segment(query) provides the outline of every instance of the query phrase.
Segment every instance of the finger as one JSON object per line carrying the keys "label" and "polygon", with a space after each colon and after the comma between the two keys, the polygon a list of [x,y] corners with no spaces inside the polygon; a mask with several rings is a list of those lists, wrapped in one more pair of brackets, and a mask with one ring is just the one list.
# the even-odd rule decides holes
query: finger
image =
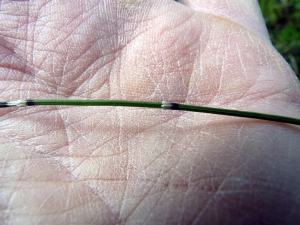
{"label": "finger", "polygon": [[249,0],[245,1],[237,0],[180,0],[178,1],[196,10],[212,14],[226,18],[231,20],[247,28],[268,39],[269,37],[259,6],[256,0]]}

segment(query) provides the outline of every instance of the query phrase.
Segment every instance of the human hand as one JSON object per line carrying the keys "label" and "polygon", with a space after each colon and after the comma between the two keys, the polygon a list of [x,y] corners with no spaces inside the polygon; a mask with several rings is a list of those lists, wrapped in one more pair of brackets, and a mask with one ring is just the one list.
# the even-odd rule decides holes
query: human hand
{"label": "human hand", "polygon": [[[1,176],[0,194],[2,203],[0,216],[2,224],[212,224],[288,224],[300,222],[299,179],[300,168],[299,163],[300,130],[296,126],[246,119],[187,112],[176,112],[164,110],[114,107],[35,107],[29,108],[0,110]],[[35,98],[119,99],[175,102],[278,114],[299,118],[300,94],[299,83],[285,62],[273,48],[267,35],[255,1],[227,1],[226,5],[220,1],[186,1],[184,5],[168,0],[143,0],[45,1],[15,2],[2,0],[0,16],[1,70],[0,75],[1,101]]]}

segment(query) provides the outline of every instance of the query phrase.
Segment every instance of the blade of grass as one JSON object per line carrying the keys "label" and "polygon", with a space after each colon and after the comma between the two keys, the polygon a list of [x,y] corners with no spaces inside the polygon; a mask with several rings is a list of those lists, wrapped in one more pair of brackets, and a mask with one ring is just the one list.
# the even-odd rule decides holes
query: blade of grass
{"label": "blade of grass", "polygon": [[255,112],[234,110],[218,108],[202,106],[198,106],[182,104],[167,102],[151,102],[139,101],[117,100],[87,100],[65,99],[62,100],[58,99],[39,99],[37,100],[22,100],[7,102],[0,102],[0,108],[7,107],[12,107],[37,106],[48,105],[81,106],[113,106],[134,107],[155,108],[159,108],[173,110],[177,110],[186,111],[207,113],[223,115],[228,116],[240,117],[264,120],[292,124],[296,125],[300,125],[300,119],[276,115]]}

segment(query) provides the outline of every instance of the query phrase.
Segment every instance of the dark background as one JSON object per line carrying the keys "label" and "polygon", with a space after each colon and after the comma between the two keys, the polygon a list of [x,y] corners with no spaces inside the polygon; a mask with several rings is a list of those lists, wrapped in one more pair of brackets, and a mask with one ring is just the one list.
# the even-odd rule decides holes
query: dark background
{"label": "dark background", "polygon": [[277,49],[284,57],[288,61],[300,80],[299,72],[300,66],[300,0],[259,0],[260,6],[268,28],[272,42]]}

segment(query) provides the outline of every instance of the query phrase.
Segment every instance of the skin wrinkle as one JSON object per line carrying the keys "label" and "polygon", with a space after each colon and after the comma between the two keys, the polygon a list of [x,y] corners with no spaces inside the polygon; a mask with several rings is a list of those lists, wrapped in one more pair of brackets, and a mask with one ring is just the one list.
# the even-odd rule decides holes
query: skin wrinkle
{"label": "skin wrinkle", "polygon": [[[72,143],[73,142],[79,138],[84,135],[86,136],[88,134],[83,133],[85,134],[77,135],[78,136],[74,139],[73,137]],[[96,132],[95,128],[91,128],[91,130],[88,130],[90,134],[91,133]],[[110,139],[106,141],[105,142],[104,144],[108,142],[109,141],[116,139],[114,138],[112,139]],[[76,124],[77,122],[79,126],[82,122],[82,121],[77,121]],[[72,126],[76,125],[73,123],[72,123],[67,126],[73,125]]]}
{"label": "skin wrinkle", "polygon": [[[229,177],[232,173],[232,172],[237,170],[238,168],[244,166],[242,165],[241,165],[236,168],[232,167],[231,169],[232,170],[228,172],[226,177],[223,178],[223,180],[219,186],[217,190],[213,195],[206,203],[202,209],[199,213],[194,219],[192,224],[196,224],[201,221],[201,218],[207,209],[211,202],[213,202],[215,199],[219,194],[224,185],[227,181]],[[249,158],[248,159],[245,163],[251,159],[255,158],[256,156],[255,154],[253,157]]]}
{"label": "skin wrinkle", "polygon": [[[131,43],[138,37],[147,30],[143,30],[137,34],[135,34],[135,31],[139,29],[143,24],[152,20],[153,18],[146,19],[145,20],[146,16],[143,16],[142,19],[141,23],[136,23],[134,22],[138,19],[136,14],[134,12],[133,17],[134,15],[133,20],[131,16],[127,17],[126,15],[125,19],[125,24],[124,26],[124,21],[122,22],[121,22],[116,31],[117,33],[117,37],[123,36],[127,37],[125,43],[121,44],[121,45],[119,48],[119,52],[122,52],[122,50],[125,50],[127,46]],[[128,32],[126,28],[126,24],[132,25],[131,24],[135,25],[135,27],[130,27],[129,32]],[[146,13],[145,10],[143,15],[148,15],[147,16],[150,14],[151,10],[148,10]],[[129,34],[127,35],[123,35],[127,33]],[[126,19],[129,18],[128,22]],[[123,17],[122,20],[124,19]]]}
{"label": "skin wrinkle", "polygon": [[188,177],[187,185],[187,189],[184,194],[184,198],[183,203],[181,209],[181,213],[179,219],[179,223],[183,224],[183,216],[184,216],[186,212],[185,208],[187,204],[186,202],[188,201],[188,195],[190,190],[193,183],[191,182],[192,176],[192,175],[194,172],[193,168],[194,166],[194,162],[191,163],[189,174]]}
{"label": "skin wrinkle", "polygon": [[[26,168],[26,173],[23,172],[22,176],[21,176],[19,181],[22,182],[27,182],[27,181],[39,183],[40,182],[42,183],[49,182],[49,178],[50,178],[56,182],[69,183],[73,182],[72,175],[67,169],[64,165],[59,164],[59,168],[53,166],[56,173],[55,175],[51,176],[45,172],[44,172],[39,175],[32,176],[28,175],[30,171],[34,171],[37,169],[41,169],[41,167],[40,166],[36,166],[34,162],[36,162],[39,160],[44,160],[44,162],[50,161],[55,165],[57,164],[55,163],[60,163],[60,160],[57,159],[57,157],[53,157],[51,156],[47,158],[49,159],[45,159],[42,157],[37,157],[33,156],[30,154],[27,158],[26,160],[28,160],[28,164],[32,164],[32,166],[27,166]],[[31,151],[34,152],[34,151],[35,150]],[[46,176],[47,178],[44,177]]]}
{"label": "skin wrinkle", "polygon": [[[189,73],[189,78],[187,82],[187,85],[185,87],[187,91],[186,95],[185,99],[184,97],[186,103],[187,102],[189,101],[187,100],[189,95],[190,86],[192,78],[192,77],[194,70],[194,65],[196,60],[196,56],[193,61],[191,63],[192,66],[190,68],[190,72],[187,72],[188,75]],[[181,65],[177,67],[181,68],[183,66]],[[201,38],[201,33],[200,36]]]}
{"label": "skin wrinkle", "polygon": [[[118,56],[119,55],[118,52],[120,51],[116,51],[116,53],[114,59],[111,60],[107,62],[106,63],[107,66],[110,62],[111,63],[115,64],[115,60]],[[80,87],[82,85],[86,82],[84,80],[82,83],[77,89],[77,91]],[[92,63],[88,68],[90,68],[94,63],[95,65],[96,61]],[[109,79],[108,83],[111,83],[109,82],[110,80],[110,76],[107,76],[108,81]],[[74,90],[73,93],[70,94],[76,93],[76,90]],[[102,67],[105,65],[101,66]],[[114,67],[113,65],[112,68]],[[109,72],[108,74],[110,74]]]}
{"label": "skin wrinkle", "polygon": [[[246,96],[247,96],[247,92],[245,92],[242,96],[238,97],[240,98],[236,100],[236,101],[241,99]],[[258,77],[256,81],[254,82],[256,82],[254,85],[253,83],[253,87],[255,85],[257,85],[257,81],[259,79]],[[249,91],[253,89],[253,88],[250,87],[246,89],[248,89],[248,91]],[[274,95],[270,93],[270,97],[272,95]]]}
{"label": "skin wrinkle", "polygon": [[[83,22],[79,23],[82,24],[82,23]],[[78,26],[79,26],[79,25],[78,24]]]}
{"label": "skin wrinkle", "polygon": [[[150,193],[155,187],[153,184],[151,188],[150,186],[150,189],[146,192],[144,196],[142,196],[135,206],[131,209],[130,213],[125,216],[122,217],[127,219],[123,219],[124,223],[126,220],[126,222],[130,222],[131,217],[132,217],[136,216],[133,214],[138,213],[138,209],[141,205],[146,199],[147,198],[149,197]],[[153,205],[152,207],[154,207]],[[143,224],[142,222],[141,224]]]}
{"label": "skin wrinkle", "polygon": [[[205,53],[207,47],[207,43],[206,45],[205,43],[204,48],[202,51],[202,54],[200,54],[201,48],[202,50],[202,46],[200,47],[200,51],[199,50],[195,57],[195,58],[192,63],[192,65],[193,65],[190,73],[190,77],[189,81],[187,94],[185,98],[185,102],[186,100],[187,104],[191,104],[191,102],[188,97],[192,95],[191,92],[191,88],[192,78],[194,77],[193,74],[196,74],[195,67],[195,63],[198,57],[200,58],[200,64],[199,68],[201,69],[200,71],[201,71],[200,73],[202,74],[202,69],[203,69],[202,62],[201,58],[203,57],[201,55]],[[200,37],[200,39],[199,37],[201,43],[203,43],[203,41],[201,41],[201,39],[203,32],[201,32]],[[210,31],[208,31],[208,38],[206,39],[209,39]]]}
{"label": "skin wrinkle", "polygon": [[[159,205],[160,200],[162,199],[162,197],[158,198],[160,199],[159,202],[155,205]],[[174,175],[172,175],[170,179],[171,181],[173,179]],[[163,195],[167,190],[166,188],[162,195],[163,197]],[[160,177],[163,177],[161,174]],[[182,158],[178,159],[181,160],[181,159]],[[170,172],[169,170],[168,172]],[[169,187],[169,184],[168,185]],[[150,218],[150,215],[149,216]]]}
{"label": "skin wrinkle", "polygon": [[[298,109],[299,107],[298,101],[293,103],[293,102],[290,100],[294,98],[289,98],[289,94],[284,93],[291,88],[287,87],[286,89],[283,89],[279,91],[274,92],[266,91],[255,92],[252,94],[244,95],[248,97],[246,99],[246,97],[240,100],[245,101],[250,98],[251,100],[253,100],[249,102],[249,107],[250,109],[254,107],[251,107],[258,104],[257,103],[258,101],[256,99],[260,99],[260,101],[270,99],[272,99],[272,102],[276,102],[282,105],[283,104],[287,106],[292,107],[292,105],[295,105],[295,109]],[[284,113],[285,115],[293,117],[295,114],[291,114],[287,111],[281,111],[282,116]],[[263,112],[268,112],[278,114],[278,112],[275,108],[275,110],[265,111]],[[268,106],[273,107],[274,105],[275,104],[263,103],[265,105],[267,104]],[[256,105],[255,109],[255,111],[262,111],[260,107],[259,110],[257,110],[258,107]],[[252,101],[255,100],[256,100],[256,103]],[[253,95],[256,97],[251,97]],[[285,108],[287,107],[283,107],[283,109]],[[253,90],[250,91],[253,92]],[[287,101],[288,103],[288,104],[286,103]]]}
{"label": "skin wrinkle", "polygon": [[57,110],[57,114],[58,114],[63,124],[63,126],[65,133],[65,144],[66,142],[65,146],[67,146],[68,150],[66,151],[70,154],[68,155],[72,155],[69,153],[71,153],[70,146],[71,142],[70,144],[70,137],[68,133],[69,129],[67,129],[66,122],[64,122],[62,114],[61,115],[60,110]]}
{"label": "skin wrinkle", "polygon": [[[141,204],[145,199],[146,197],[147,199],[149,192],[153,189],[149,189],[148,193],[147,191],[146,193],[135,206],[131,211],[130,213],[126,215],[126,221],[130,221],[131,218],[137,210]],[[122,221],[121,218],[122,218],[121,216],[121,212],[118,220],[118,221]],[[125,221],[123,218],[124,223]],[[154,187],[153,185],[152,187]],[[124,218],[124,216],[122,217]],[[141,224],[143,224],[142,222]]]}
{"label": "skin wrinkle", "polygon": [[[83,203],[73,207],[68,208],[70,209],[60,210],[60,212],[56,213],[52,212],[48,214],[40,213],[42,215],[46,215],[61,214],[65,212],[68,212],[80,207],[84,206],[82,205],[86,205],[91,204],[89,203],[94,201],[92,200],[90,200],[90,202]],[[93,192],[93,195],[94,193],[97,197],[97,200],[99,200],[103,203],[107,210],[110,210],[110,209],[109,205],[106,204],[104,199],[103,199],[97,194],[95,193],[97,192]],[[92,190],[94,189],[88,186],[86,187],[88,188]],[[113,214],[115,214],[111,211],[110,211],[112,215]],[[45,199],[45,203],[43,204],[47,204]]]}
{"label": "skin wrinkle", "polygon": [[[167,148],[167,151],[162,152],[157,155],[151,162],[142,169],[139,173],[141,173],[149,168],[150,168],[150,166],[154,164],[159,158],[160,157],[163,155],[165,155],[164,160],[163,166],[162,166],[160,175],[158,176],[162,177],[164,169],[164,168],[167,164],[167,160],[166,158],[168,157],[170,150],[175,144],[174,140],[173,139],[169,140],[171,141],[171,145]],[[173,134],[175,133],[175,129],[173,133]]]}
{"label": "skin wrinkle", "polygon": [[[153,212],[155,209],[159,204],[162,198],[162,197],[167,190],[167,188],[166,188],[160,193],[160,197],[158,197],[154,205],[151,209],[151,213],[147,213],[149,214],[145,217],[143,222],[146,223],[148,220],[149,222],[150,217],[154,216],[153,215]],[[154,189],[154,186],[153,187]]]}
{"label": "skin wrinkle", "polygon": [[[29,43],[30,44],[31,44],[31,51],[33,54],[35,45],[34,42],[35,44],[35,38],[33,34],[30,39],[30,41],[31,39],[33,43],[34,44],[28,42],[28,45],[26,42],[25,48],[25,52],[27,53],[27,49],[29,49],[30,47]],[[33,64],[34,60],[33,57],[29,54],[26,54],[26,59],[25,59],[26,61],[24,62],[30,62],[30,65],[35,65]],[[30,11],[28,6],[27,8],[27,15],[28,15],[27,19],[27,23],[30,24],[29,22],[30,20]],[[29,40],[30,35],[28,34],[30,34],[28,30],[29,30],[27,25],[25,28],[26,30],[26,39]],[[34,21],[33,23],[33,31],[37,30],[36,29],[36,25],[35,27],[36,23]],[[36,76],[33,76],[35,81],[35,84],[37,81]],[[32,74],[36,75],[35,70]],[[30,67],[29,65],[28,67]]]}
{"label": "skin wrinkle", "polygon": [[[239,61],[241,64],[242,69],[244,73],[242,74],[247,74],[247,69],[245,69],[245,67],[241,54],[238,44],[236,42],[236,47],[238,55],[238,57],[240,60]],[[255,83],[257,79],[253,81],[255,82],[253,83]]]}
{"label": "skin wrinkle", "polygon": [[[75,85],[73,89],[71,93],[69,89],[68,92],[69,92],[68,95],[72,96],[71,95],[76,93],[80,87],[84,85],[84,84],[89,82],[88,79],[89,78],[84,79],[80,78],[81,79],[77,81],[77,80],[79,77],[72,82],[76,82],[76,87]],[[85,75],[90,68],[89,66],[84,72],[83,70],[81,74],[84,75]],[[109,64],[115,60],[113,59],[107,62],[104,63],[106,64],[102,66],[104,66]],[[91,66],[96,63],[99,59],[97,61],[93,62],[90,66]]]}
{"label": "skin wrinkle", "polygon": [[[280,98],[277,99],[282,99],[282,94],[284,91],[284,90],[273,92],[275,93],[270,93],[269,91],[261,92],[256,92],[252,90],[250,91],[249,89],[249,91],[244,93],[237,101],[245,99],[255,100],[259,98],[260,99],[270,99],[279,95]],[[251,93],[252,91],[252,94],[248,94]],[[287,90],[289,89],[288,87]],[[251,104],[253,104],[252,102]]]}
{"label": "skin wrinkle", "polygon": [[[163,79],[163,78],[164,77],[160,78]],[[157,89],[157,86],[156,87]]]}
{"label": "skin wrinkle", "polygon": [[[120,220],[120,217],[124,209],[125,205],[124,202],[126,194],[127,196],[128,182],[125,183],[125,187],[121,198],[121,204],[119,210],[119,216],[118,220]],[[117,108],[117,112],[116,112],[119,123],[120,124],[119,129],[118,140],[121,153],[122,152],[124,151],[121,146],[123,145],[119,144],[123,142],[121,140],[120,142],[121,132],[123,122],[121,118],[120,112]],[[128,173],[129,167],[128,169],[129,159],[129,149],[127,149],[126,160],[126,165],[124,167],[126,171],[126,180],[127,182],[128,181],[129,175],[129,171]]]}
{"label": "skin wrinkle", "polygon": [[[88,115],[84,115],[84,117],[79,117],[81,118],[77,120],[79,121],[76,121],[69,123],[66,125],[65,124],[65,129],[69,131],[72,129],[67,129],[68,127],[72,128],[78,133],[77,137],[74,138],[73,137],[71,142],[73,142],[77,140],[82,136],[87,135],[88,133],[92,133],[95,128],[92,128],[91,126],[91,130],[86,131],[89,132],[87,133],[80,132],[80,129],[76,129],[75,126],[75,125],[79,124],[78,125],[83,123],[88,120],[89,120],[89,116]],[[66,112],[69,109],[65,109]],[[60,117],[64,118],[63,116]],[[71,140],[71,139],[72,138],[68,139]],[[61,116],[61,113],[60,114]]]}
{"label": "skin wrinkle", "polygon": [[[194,92],[193,91],[193,86],[191,86],[191,83],[194,83],[192,82],[191,81],[189,86],[190,88],[188,93],[190,94],[189,100],[188,102],[190,103],[195,102],[195,103],[199,101],[199,100],[197,101],[193,100],[196,96],[194,98],[194,95],[190,93]],[[202,60],[203,56],[200,56],[203,55],[204,54],[207,48],[205,46],[204,52],[202,54],[200,52],[200,50],[198,54],[200,54],[202,55],[199,56],[200,58],[200,62],[202,65]],[[203,68],[200,64],[199,68],[201,69],[199,73],[202,74],[203,74]],[[210,100],[206,100],[204,103],[201,99],[201,104],[208,104],[206,103],[211,101]],[[207,99],[208,96],[205,96],[205,92],[203,95],[202,93],[202,99]],[[197,68],[198,67],[194,64],[193,68]],[[197,72],[198,71],[194,70],[194,73],[197,74]],[[197,81],[195,80],[194,82],[196,83]],[[214,89],[212,88],[214,87],[210,88],[210,89]],[[192,77],[193,75],[193,74],[191,75]],[[196,77],[198,76],[193,76],[195,77]],[[208,92],[211,93],[211,91]],[[208,33],[210,33],[209,31]]]}
{"label": "skin wrinkle", "polygon": [[[237,15],[235,10],[236,4],[233,3],[234,1],[229,1],[225,4],[224,2],[214,1],[193,1],[187,0],[181,2],[185,2],[185,5],[194,7],[197,11],[201,11],[201,13],[205,13],[219,17],[222,19],[226,19],[238,24],[258,34],[262,37],[270,41],[266,28],[263,23],[263,18],[261,13],[256,13],[250,17],[249,15],[245,16],[245,13],[252,9],[252,13],[259,10],[259,6],[258,6],[256,1],[251,1],[255,3],[254,4],[247,2],[244,6],[239,8],[242,13],[239,15]],[[257,21],[252,21],[250,24],[250,20],[254,18]],[[257,9],[253,10],[253,6],[257,6]],[[256,27],[252,25],[256,23]],[[246,19],[250,19],[249,21]],[[236,2],[241,3],[237,1]]]}
{"label": "skin wrinkle", "polygon": [[[134,136],[124,142],[127,143],[132,139],[136,138],[137,135],[140,135],[146,131],[150,130],[151,129],[156,126],[158,125],[153,125],[145,129],[141,130],[138,131]],[[102,146],[106,144],[107,143],[112,142],[110,141],[115,140],[119,137],[115,137],[113,138],[108,140],[102,144],[100,145]],[[170,120],[165,120],[167,121],[160,122],[162,126],[165,123],[169,123]],[[115,152],[113,155],[106,155],[101,157],[110,156],[116,155],[116,154]],[[95,146],[95,149],[100,149],[100,146]],[[125,151],[122,151],[118,153],[117,154],[123,154],[124,152]],[[90,155],[89,158],[94,157],[100,157],[98,156],[94,156]],[[91,134],[93,131],[94,130],[91,130]],[[173,117],[172,121],[174,119]],[[75,140],[71,141],[74,142],[74,141]],[[79,135],[78,138],[80,137]]]}
{"label": "skin wrinkle", "polygon": [[4,216],[2,216],[7,218],[5,218],[7,221],[10,220],[11,217],[9,213],[8,212],[10,211],[11,201],[12,203],[13,194],[15,193],[16,185],[14,185],[11,189],[11,191],[6,201],[7,201],[7,206],[5,207],[5,211],[6,211]]}
{"label": "skin wrinkle", "polygon": [[[3,72],[3,74],[6,74],[4,71],[8,71],[6,70],[8,69],[13,70],[22,73],[31,73],[25,68],[26,69],[19,67],[15,66],[13,67],[6,63],[5,61],[7,61],[3,59],[1,63],[0,61],[1,68],[5,68],[5,69]],[[24,82],[31,79],[31,77],[27,77],[29,78],[25,80],[23,76],[15,75],[17,76],[13,77],[6,75],[7,80],[8,80],[24,81]],[[13,57],[13,55],[15,55],[13,51],[11,52],[10,52],[8,61],[11,62],[15,60],[12,59],[14,59],[18,61],[17,65],[23,64],[21,59],[18,58],[20,57]],[[18,78],[20,79],[15,79]],[[5,58],[7,58],[6,56]]]}
{"label": "skin wrinkle", "polygon": [[[130,180],[135,180],[132,178],[137,178],[139,182],[143,181],[152,182],[147,180],[149,179],[142,177],[147,177],[148,170],[151,170],[152,165],[153,167],[155,166],[154,163],[159,159],[158,157],[162,155],[166,155],[165,159],[168,156],[165,152],[162,153],[158,154],[156,158],[155,158],[147,165],[138,171],[137,170],[135,176],[130,178]],[[162,177],[166,175],[171,172],[172,172],[171,169],[167,169],[161,168],[159,172],[158,170],[157,174],[159,174],[159,176],[154,175],[154,183],[157,183],[159,180],[160,179],[156,177]],[[134,169],[131,170],[134,172],[136,172],[132,170]],[[165,161],[167,160],[163,160]]]}
{"label": "skin wrinkle", "polygon": [[99,194],[99,192],[93,188],[88,184],[85,185],[92,190],[94,195],[98,197],[97,198],[101,200],[101,203],[102,201],[105,205],[107,209],[108,210],[109,210],[112,215],[116,214],[112,211],[110,206],[108,206],[110,205],[106,203],[105,199],[102,198]]}
{"label": "skin wrinkle", "polygon": [[[189,75],[190,74],[187,87],[186,86],[187,90],[187,93],[185,98],[185,102],[188,104],[190,104],[189,99],[188,101],[188,97],[192,94],[190,92],[191,88],[191,84],[193,79],[193,74],[196,74],[194,67],[195,68],[196,57],[195,58],[193,62],[192,61],[192,66],[190,70],[190,71]],[[201,69],[201,66],[200,67]]]}
{"label": "skin wrinkle", "polygon": [[[165,75],[163,74],[162,73],[163,77],[162,75],[160,79],[163,80],[165,78],[163,76]],[[155,80],[153,79],[149,76],[149,78],[152,80],[153,84]],[[155,93],[155,90],[152,92]],[[127,46],[130,44],[129,42]],[[126,49],[125,47],[124,49]],[[137,37],[138,37],[138,36],[137,35]],[[132,42],[132,41],[131,40],[131,42]],[[156,86],[156,88],[157,88],[157,87]]]}
{"label": "skin wrinkle", "polygon": [[[95,195],[96,196],[100,198],[107,208],[107,210],[109,210],[113,216],[114,217],[114,221],[116,221],[118,217],[117,213],[115,211],[117,210],[112,209],[111,205],[107,202],[107,199],[103,198],[100,194],[99,196],[99,192],[96,188],[90,187],[93,191]],[[103,194],[102,192],[101,194]],[[88,185],[89,187],[89,184]]]}

